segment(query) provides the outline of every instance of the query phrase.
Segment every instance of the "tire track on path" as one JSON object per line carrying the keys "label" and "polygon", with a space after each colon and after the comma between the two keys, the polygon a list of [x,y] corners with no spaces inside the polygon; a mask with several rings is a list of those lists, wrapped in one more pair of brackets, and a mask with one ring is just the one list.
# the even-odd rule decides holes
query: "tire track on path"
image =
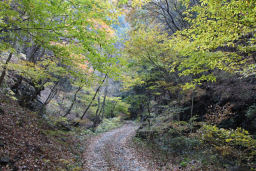
{"label": "tire track on path", "polygon": [[127,145],[135,134],[138,126],[133,123],[127,123],[121,127],[105,133],[93,138],[90,142],[86,151],[84,154],[84,170],[87,171],[146,171],[150,170],[148,165],[146,161],[139,160],[137,155],[135,151]]}

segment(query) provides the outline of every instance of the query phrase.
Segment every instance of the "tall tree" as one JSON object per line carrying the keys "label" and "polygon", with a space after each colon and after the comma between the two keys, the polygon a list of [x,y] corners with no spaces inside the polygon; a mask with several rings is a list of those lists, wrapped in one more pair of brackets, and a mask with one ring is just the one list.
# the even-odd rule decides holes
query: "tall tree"
{"label": "tall tree", "polygon": [[105,81],[107,77],[107,74],[106,74],[102,81],[101,80],[100,84],[96,90],[93,97],[92,98],[89,104],[88,105],[80,118],[83,119],[85,116],[87,112],[90,108],[92,104],[100,90]]}

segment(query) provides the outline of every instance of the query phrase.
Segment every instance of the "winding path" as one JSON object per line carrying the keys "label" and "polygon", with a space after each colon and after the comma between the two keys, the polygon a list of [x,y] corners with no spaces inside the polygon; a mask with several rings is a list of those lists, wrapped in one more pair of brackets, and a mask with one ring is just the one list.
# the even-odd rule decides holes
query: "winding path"
{"label": "winding path", "polygon": [[129,144],[131,139],[135,134],[136,130],[139,127],[133,123],[127,123],[121,127],[108,132],[102,134],[96,137],[90,141],[87,149],[84,155],[85,160],[84,167],[84,171],[150,171],[147,160],[143,161],[136,155],[135,149],[131,148],[128,144]]}

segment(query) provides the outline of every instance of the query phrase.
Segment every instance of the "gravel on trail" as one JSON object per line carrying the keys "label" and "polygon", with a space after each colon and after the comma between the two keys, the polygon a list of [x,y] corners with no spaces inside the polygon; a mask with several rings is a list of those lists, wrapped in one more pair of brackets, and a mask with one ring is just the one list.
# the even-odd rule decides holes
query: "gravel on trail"
{"label": "gravel on trail", "polygon": [[[84,170],[87,171],[152,171],[152,162],[147,161],[146,159],[142,159],[136,154],[136,150],[129,145],[131,142],[132,138],[135,134],[138,127],[137,125],[131,122],[126,124],[121,127],[108,132],[102,134],[93,138],[89,143],[88,147],[84,155],[85,160],[84,161]],[[148,164],[151,163],[151,165]]]}

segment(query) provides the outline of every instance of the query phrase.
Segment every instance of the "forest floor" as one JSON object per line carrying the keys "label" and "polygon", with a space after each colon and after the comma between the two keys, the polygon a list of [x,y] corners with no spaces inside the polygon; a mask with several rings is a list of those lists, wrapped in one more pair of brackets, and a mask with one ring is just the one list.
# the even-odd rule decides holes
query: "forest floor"
{"label": "forest floor", "polygon": [[53,125],[51,125],[44,119],[40,117],[35,113],[27,109],[20,106],[17,101],[5,96],[0,93],[0,171],[29,170],[55,171],[60,170],[74,170],[81,167],[83,163],[80,163],[82,156],[82,149],[85,145],[87,137],[80,140],[80,135],[73,131],[64,131]]}
{"label": "forest floor", "polygon": [[167,170],[171,170],[175,171],[180,169],[179,168],[173,167],[168,164],[168,168],[165,166],[161,166],[162,164],[159,160],[155,160],[155,156],[159,154],[154,154],[154,152],[148,149],[141,149],[141,147],[135,145],[133,141],[133,136],[134,138],[137,128],[138,130],[138,125],[132,122],[128,122],[121,127],[101,134],[92,138],[89,142],[87,149],[84,154],[84,170],[89,171],[148,171]]}

